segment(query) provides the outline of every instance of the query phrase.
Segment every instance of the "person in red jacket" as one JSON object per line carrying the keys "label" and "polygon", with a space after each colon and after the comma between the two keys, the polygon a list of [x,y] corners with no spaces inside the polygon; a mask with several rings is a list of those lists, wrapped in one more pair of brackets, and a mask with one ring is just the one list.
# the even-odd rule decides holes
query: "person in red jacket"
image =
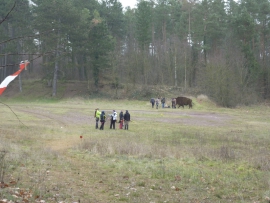
{"label": "person in red jacket", "polygon": [[120,122],[119,127],[121,129],[123,129],[124,115],[122,109],[119,115],[119,124]]}

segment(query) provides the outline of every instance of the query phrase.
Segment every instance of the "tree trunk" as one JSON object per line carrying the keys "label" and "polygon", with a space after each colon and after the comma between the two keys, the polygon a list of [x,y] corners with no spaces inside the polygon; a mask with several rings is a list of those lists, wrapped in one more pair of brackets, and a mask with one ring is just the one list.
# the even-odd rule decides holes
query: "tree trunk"
{"label": "tree trunk", "polygon": [[174,65],[175,79],[174,77],[175,81],[175,87],[177,87],[177,56],[176,58],[177,51],[176,47],[174,44],[175,49],[174,60]]}
{"label": "tree trunk", "polygon": [[53,79],[53,87],[52,96],[55,97],[57,92],[57,80],[58,76],[59,64],[58,62],[59,58],[58,60],[59,56],[59,44],[60,32],[58,29],[57,45],[55,55],[55,65]]}

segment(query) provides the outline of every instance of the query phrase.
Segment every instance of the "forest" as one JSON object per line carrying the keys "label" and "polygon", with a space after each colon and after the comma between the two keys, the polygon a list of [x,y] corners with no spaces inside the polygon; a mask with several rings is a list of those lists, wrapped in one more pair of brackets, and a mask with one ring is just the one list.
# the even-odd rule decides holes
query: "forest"
{"label": "forest", "polygon": [[46,82],[51,87],[52,97],[57,96],[57,82],[62,81],[86,81],[93,84],[95,91],[99,91],[105,81],[109,81],[117,88],[126,84],[148,86],[158,85],[195,89],[208,96],[224,107],[234,107],[239,104],[249,105],[270,99],[270,0],[264,0],[138,0],[136,8],[123,8],[118,0],[13,0],[0,0],[0,81],[18,69],[19,62],[26,59],[30,61],[29,69],[18,79],[23,80],[39,79]]}

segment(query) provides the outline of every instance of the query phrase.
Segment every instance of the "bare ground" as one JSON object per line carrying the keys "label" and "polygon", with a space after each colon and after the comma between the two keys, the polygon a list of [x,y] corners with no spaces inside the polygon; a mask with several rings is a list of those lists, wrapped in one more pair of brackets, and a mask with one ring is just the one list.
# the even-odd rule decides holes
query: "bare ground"
{"label": "bare ground", "polygon": [[[191,110],[189,111],[183,111],[175,109],[170,110],[172,111],[161,111],[163,112],[157,111],[146,111],[134,110],[130,113],[132,113],[132,120],[145,121],[149,122],[153,120],[153,118],[148,118],[143,116],[144,113],[156,115],[154,121],[155,122],[165,122],[172,123],[178,125],[214,126],[223,126],[233,118],[227,115],[215,113],[204,112],[204,113]],[[75,111],[77,110],[72,110],[62,115],[56,114],[49,110],[47,111],[46,111],[33,108],[29,109],[20,109],[19,111],[26,113],[31,114],[42,119],[52,120],[50,122],[58,122],[58,123],[66,126],[68,125],[79,124],[81,125],[94,123],[95,119],[91,116],[86,113],[85,114]],[[103,109],[108,112],[111,110]]]}

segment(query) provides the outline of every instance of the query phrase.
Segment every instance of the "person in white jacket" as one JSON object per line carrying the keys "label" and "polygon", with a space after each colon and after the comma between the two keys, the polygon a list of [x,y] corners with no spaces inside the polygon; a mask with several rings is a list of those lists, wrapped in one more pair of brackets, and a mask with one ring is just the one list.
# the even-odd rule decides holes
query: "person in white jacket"
{"label": "person in white jacket", "polygon": [[110,129],[115,129],[115,124],[117,120],[117,113],[114,109],[113,111],[113,115],[112,113],[111,118]]}

